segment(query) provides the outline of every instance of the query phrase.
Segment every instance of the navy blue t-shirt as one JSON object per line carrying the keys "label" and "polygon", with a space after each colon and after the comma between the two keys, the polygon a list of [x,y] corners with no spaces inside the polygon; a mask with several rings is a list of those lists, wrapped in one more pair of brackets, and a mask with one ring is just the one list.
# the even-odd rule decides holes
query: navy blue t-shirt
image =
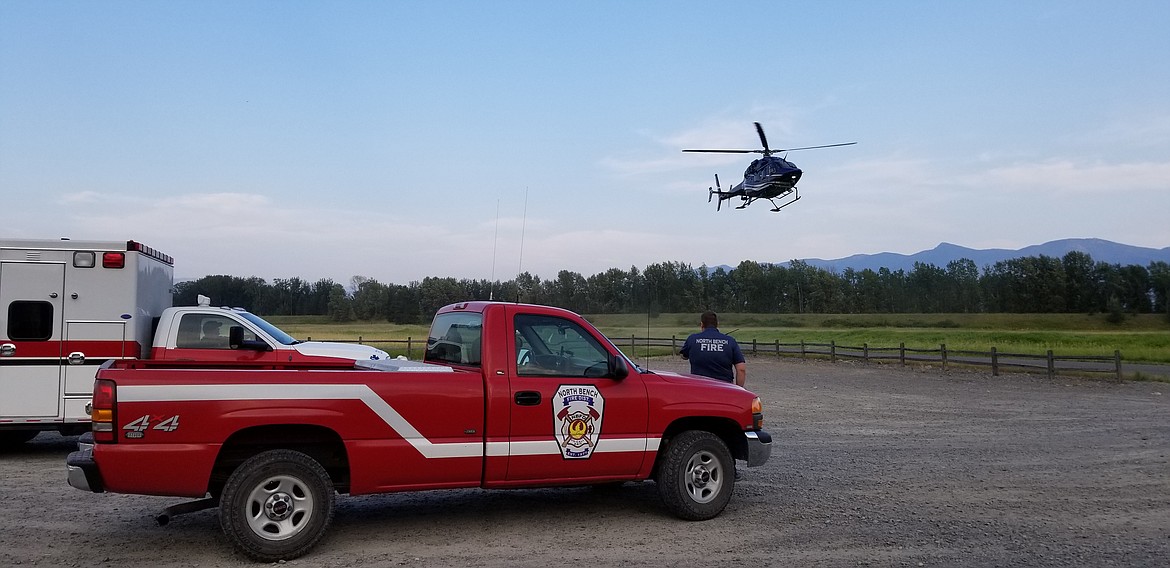
{"label": "navy blue t-shirt", "polygon": [[692,374],[700,375],[734,383],[735,379],[734,364],[745,362],[743,354],[737,342],[730,336],[720,333],[717,328],[707,328],[700,332],[689,336],[680,351],[681,355],[690,361]]}

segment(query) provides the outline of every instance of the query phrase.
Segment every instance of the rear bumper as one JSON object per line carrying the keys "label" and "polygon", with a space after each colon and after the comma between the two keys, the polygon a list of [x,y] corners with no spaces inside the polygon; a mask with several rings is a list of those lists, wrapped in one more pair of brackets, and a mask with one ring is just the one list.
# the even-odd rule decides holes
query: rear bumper
{"label": "rear bumper", "polygon": [[91,445],[87,447],[83,445],[81,449],[70,453],[67,457],[66,461],[69,485],[77,489],[99,493],[104,492],[104,487],[98,466],[93,457],[93,449]]}
{"label": "rear bumper", "polygon": [[762,430],[757,431],[748,431],[744,433],[747,440],[747,447],[748,451],[747,462],[747,467],[755,467],[765,464],[770,457],[772,440],[770,434]]}

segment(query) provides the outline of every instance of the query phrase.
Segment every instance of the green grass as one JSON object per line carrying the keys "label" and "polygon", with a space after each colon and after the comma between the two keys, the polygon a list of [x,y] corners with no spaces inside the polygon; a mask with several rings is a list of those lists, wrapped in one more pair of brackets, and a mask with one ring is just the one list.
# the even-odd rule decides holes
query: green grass
{"label": "green grass", "polygon": [[410,337],[424,341],[429,331],[429,323],[417,325],[402,325],[381,321],[365,321],[338,323],[330,321],[328,316],[265,316],[266,319],[294,337],[300,339],[353,341],[371,339],[387,339],[404,340]]}
{"label": "green grass", "polygon": [[[950,350],[988,351],[993,347],[1003,353],[1043,354],[1049,349],[1062,356],[1110,356],[1118,349],[1126,361],[1170,362],[1170,326],[1164,315],[1128,316],[1121,325],[1105,322],[1105,315],[1063,314],[720,314],[721,331],[730,332],[743,344],[755,340],[761,344],[784,343],[835,343],[848,346],[896,347],[903,343],[910,349],[936,349],[943,343]],[[399,325],[382,322],[331,323],[325,316],[275,316],[268,319],[295,337],[325,340],[404,340],[409,337],[421,344],[428,332],[428,325]],[[646,338],[649,324],[649,336],[657,338],[677,337],[680,342],[698,329],[698,314],[665,314],[649,319],[643,314],[607,314],[585,316],[616,343],[627,345],[631,336]]]}

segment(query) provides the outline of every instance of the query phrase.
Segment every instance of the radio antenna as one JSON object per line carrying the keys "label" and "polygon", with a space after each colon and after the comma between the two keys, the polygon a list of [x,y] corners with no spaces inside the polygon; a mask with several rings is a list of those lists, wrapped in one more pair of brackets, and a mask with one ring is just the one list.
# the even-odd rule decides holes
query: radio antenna
{"label": "radio antenna", "polygon": [[517,287],[517,303],[520,303],[521,299],[520,276],[522,273],[522,266],[526,224],[526,213],[528,197],[528,187],[525,188],[525,196],[522,217],[522,227],[518,268],[516,281]]}
{"label": "radio antenna", "polygon": [[494,275],[495,271],[498,246],[498,227],[499,217],[500,201],[498,197],[497,202],[495,224],[495,230],[493,242],[493,255],[491,273],[491,278],[489,286],[489,301],[494,300],[494,291],[495,279]]}

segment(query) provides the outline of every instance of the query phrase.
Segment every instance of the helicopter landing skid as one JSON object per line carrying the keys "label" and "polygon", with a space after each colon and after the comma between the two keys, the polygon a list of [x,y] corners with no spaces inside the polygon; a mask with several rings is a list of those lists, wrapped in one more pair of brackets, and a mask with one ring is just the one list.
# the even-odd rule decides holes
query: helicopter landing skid
{"label": "helicopter landing skid", "polygon": [[799,193],[797,191],[793,198],[779,205],[778,206],[773,199],[769,198],[769,201],[776,207],[770,210],[772,212],[779,212],[783,208],[794,203],[800,199]]}

